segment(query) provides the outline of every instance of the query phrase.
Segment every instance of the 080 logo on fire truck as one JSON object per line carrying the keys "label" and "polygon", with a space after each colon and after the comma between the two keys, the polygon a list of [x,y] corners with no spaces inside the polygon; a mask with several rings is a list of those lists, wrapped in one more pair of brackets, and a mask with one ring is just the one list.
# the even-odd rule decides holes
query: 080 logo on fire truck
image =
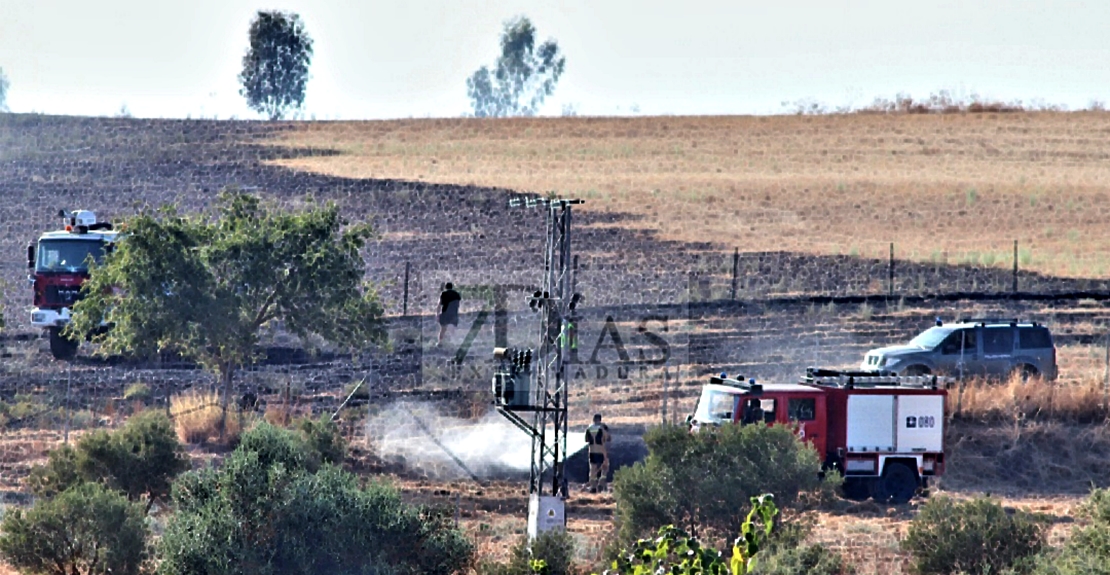
{"label": "080 logo on fire truck", "polygon": [[906,421],[906,428],[934,428],[936,424],[934,416],[907,416]]}

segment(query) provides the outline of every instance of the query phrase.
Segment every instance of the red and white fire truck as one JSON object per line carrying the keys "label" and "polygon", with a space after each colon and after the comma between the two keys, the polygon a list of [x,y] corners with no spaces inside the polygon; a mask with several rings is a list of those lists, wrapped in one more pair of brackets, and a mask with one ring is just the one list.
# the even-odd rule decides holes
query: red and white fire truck
{"label": "red and white fire truck", "polygon": [[747,424],[781,424],[795,427],[799,435],[812,445],[823,459],[825,469],[835,469],[844,476],[844,495],[855,500],[870,497],[882,502],[905,503],[932,479],[944,472],[945,379],[934,376],[894,376],[879,372],[861,372],[808,368],[802,382],[791,384],[761,384],[741,378],[713,377],[703,389],[695,413],[690,417],[691,428],[728,423]]}
{"label": "red and white fire truck", "polygon": [[27,263],[31,273],[28,277],[33,286],[33,308],[31,312],[31,324],[45,329],[49,332],[51,354],[58,359],[69,359],[75,355],[80,341],[63,335],[62,330],[70,320],[72,307],[80,297],[81,286],[88,277],[90,260],[98,262],[113,248],[119,234],[109,222],[99,222],[93,212],[85,210],[69,212],[62,210],[58,214],[65,222],[62,229],[42,234],[36,243],[29,244],[27,250]]}

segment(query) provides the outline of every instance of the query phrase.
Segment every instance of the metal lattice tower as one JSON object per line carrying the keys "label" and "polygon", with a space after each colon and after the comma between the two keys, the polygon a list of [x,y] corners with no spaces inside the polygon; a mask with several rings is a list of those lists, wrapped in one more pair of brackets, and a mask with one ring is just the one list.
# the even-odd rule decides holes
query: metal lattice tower
{"label": "metal lattice tower", "polygon": [[[544,275],[541,288],[533,297],[532,306],[541,313],[538,350],[531,364],[535,366],[526,404],[508,405],[504,402],[498,402],[498,411],[518,427],[532,435],[530,494],[567,497],[568,488],[565,470],[568,403],[568,379],[565,366],[569,353],[568,318],[575,287],[573,273],[571,246],[572,205],[584,203],[575,199],[550,199],[530,198],[510,200],[510,207],[547,207],[547,240],[544,255]],[[522,416],[531,413],[530,421]]]}

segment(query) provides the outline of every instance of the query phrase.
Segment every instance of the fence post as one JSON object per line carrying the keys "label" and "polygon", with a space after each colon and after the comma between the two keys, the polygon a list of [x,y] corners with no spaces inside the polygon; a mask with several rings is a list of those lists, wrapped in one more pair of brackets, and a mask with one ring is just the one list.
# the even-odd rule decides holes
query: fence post
{"label": "fence post", "polygon": [[403,303],[403,316],[407,316],[408,301],[409,295],[410,262],[406,261],[405,263],[404,280]]}
{"label": "fence post", "polygon": [[889,249],[888,283],[888,298],[893,298],[894,294],[894,268],[895,264],[894,257],[894,243],[891,241]]}
{"label": "fence post", "polygon": [[1013,256],[1013,266],[1012,289],[1012,293],[1016,293],[1018,290],[1018,240],[1014,239]]}
{"label": "fence post", "polygon": [[735,248],[733,256],[731,291],[731,300],[735,301],[737,289],[738,273],[739,253],[738,248]]}
{"label": "fence post", "polygon": [[1110,406],[1110,332],[1108,332],[1106,336],[1105,364],[1104,379],[1104,386],[1103,409],[1105,413]]}

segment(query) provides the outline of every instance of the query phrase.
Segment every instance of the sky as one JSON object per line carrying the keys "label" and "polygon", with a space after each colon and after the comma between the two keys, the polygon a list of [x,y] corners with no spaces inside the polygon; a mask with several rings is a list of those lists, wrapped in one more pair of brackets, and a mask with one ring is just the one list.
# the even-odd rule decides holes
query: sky
{"label": "sky", "polygon": [[298,12],[316,44],[302,117],[322,120],[457,117],[470,111],[464,82],[477,68],[495,62],[502,23],[519,14],[531,18],[540,39],[555,38],[566,58],[566,71],[540,114],[631,115],[771,114],[792,111],[784,102],[815,101],[832,107],[857,106],[902,92],[921,98],[943,89],[956,95],[1062,104],[1074,109],[1110,99],[1110,2],[1075,0],[855,0],[547,0],[263,0],[0,0],[0,66],[10,82],[7,103],[12,112],[108,116],[126,111],[137,117],[259,119],[239,94],[238,79],[251,16],[262,8]]}

